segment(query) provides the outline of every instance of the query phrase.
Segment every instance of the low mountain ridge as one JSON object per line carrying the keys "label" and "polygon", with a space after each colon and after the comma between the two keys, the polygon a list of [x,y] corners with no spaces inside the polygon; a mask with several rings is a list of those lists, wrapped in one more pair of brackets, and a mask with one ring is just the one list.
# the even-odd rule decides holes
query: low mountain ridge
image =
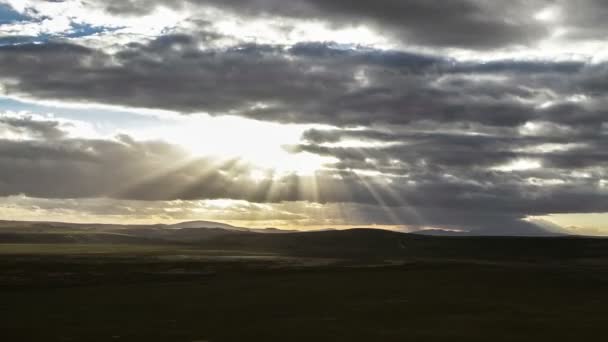
{"label": "low mountain ridge", "polygon": [[608,239],[564,236],[544,237],[483,237],[466,235],[448,236],[437,236],[373,229],[329,230],[303,232],[277,231],[273,230],[269,233],[229,226],[224,228],[200,228],[216,224],[205,222],[185,223],[182,227],[163,225],[152,225],[146,226],[66,224],[54,223],[12,223],[0,222],[0,244],[125,244],[186,245],[190,248],[205,250],[245,251],[293,256],[340,258],[376,258],[380,259],[427,258],[471,258],[527,260],[570,258],[581,259],[600,256],[608,258]]}
{"label": "low mountain ridge", "polygon": [[163,226],[167,228],[178,229],[203,228],[218,228],[231,230],[235,230],[244,231],[248,228],[243,228],[237,227],[227,224],[209,221],[188,221],[184,222],[167,225]]}

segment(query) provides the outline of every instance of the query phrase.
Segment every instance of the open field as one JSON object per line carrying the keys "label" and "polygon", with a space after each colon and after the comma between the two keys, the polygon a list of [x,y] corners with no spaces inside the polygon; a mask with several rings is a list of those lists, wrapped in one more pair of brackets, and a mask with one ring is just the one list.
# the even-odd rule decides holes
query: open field
{"label": "open field", "polygon": [[[602,256],[534,259],[520,257],[514,248],[513,258],[485,256],[472,258],[470,253],[459,257],[452,251],[449,256],[430,257],[426,255],[389,258],[368,258],[295,256],[267,253],[205,249],[196,246],[176,245],[167,246],[0,244],[0,312],[3,340],[12,341],[455,341],[552,341],[597,340],[608,323],[608,264]],[[448,250],[454,239],[431,240]],[[542,240],[535,240],[542,251]]]}
{"label": "open field", "polygon": [[0,255],[86,255],[95,254],[111,256],[125,253],[131,255],[169,253],[176,250],[176,246],[134,245],[118,244],[114,245],[108,244],[41,244],[21,244],[13,243],[11,244],[0,244]]}

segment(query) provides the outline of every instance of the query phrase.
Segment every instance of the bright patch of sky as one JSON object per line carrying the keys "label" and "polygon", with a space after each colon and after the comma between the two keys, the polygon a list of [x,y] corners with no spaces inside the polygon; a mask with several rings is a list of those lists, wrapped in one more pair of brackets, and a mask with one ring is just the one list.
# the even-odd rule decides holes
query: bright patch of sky
{"label": "bright patch of sky", "polygon": [[[92,106],[88,107],[78,106],[71,107],[54,106],[26,102],[0,96],[0,116],[13,115],[17,113],[53,120],[67,120],[79,123],[78,127],[88,127],[73,136],[89,138],[112,138],[118,134],[126,134],[140,141],[160,140],[181,146],[196,156],[226,159],[237,158],[250,163],[262,170],[271,171],[277,175],[295,173],[302,175],[308,175],[337,160],[304,152],[296,153],[289,152],[288,146],[300,144],[302,135],[307,129],[324,127],[320,125],[287,125],[228,116],[213,117],[206,114],[190,115],[180,115],[176,113],[164,116],[130,110],[113,110]],[[255,136],[255,145],[237,138],[243,136]]]}
{"label": "bright patch of sky", "polygon": [[608,221],[608,213],[575,213],[571,214],[555,214],[531,218],[534,219],[547,221],[567,229],[571,233],[581,235],[599,235],[608,236],[608,230],[606,224]]}
{"label": "bright patch of sky", "polygon": [[0,96],[0,111],[39,113],[65,119],[74,120],[85,122],[94,127],[98,134],[105,136],[112,135],[121,130],[144,130],[150,127],[156,127],[163,124],[163,120],[157,116],[125,110],[109,110],[102,107],[88,106],[89,107],[78,106],[68,107],[70,106],[49,105],[41,103],[23,101],[7,97]]}
{"label": "bright patch of sky", "polygon": [[124,34],[155,36],[160,34],[169,27],[175,26],[186,16],[172,11],[160,10],[149,16],[137,17],[124,17],[111,15],[101,10],[76,0],[68,0],[59,2],[49,1],[15,0],[0,1],[0,34],[4,39],[4,45],[11,36],[13,43],[24,43],[45,41],[51,39],[72,39],[96,36],[113,40],[109,35],[103,33],[117,31]]}

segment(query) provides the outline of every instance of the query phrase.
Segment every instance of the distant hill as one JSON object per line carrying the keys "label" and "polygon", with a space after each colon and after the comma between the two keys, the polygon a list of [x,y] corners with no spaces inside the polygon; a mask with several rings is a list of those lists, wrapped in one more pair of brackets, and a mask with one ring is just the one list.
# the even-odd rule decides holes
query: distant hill
{"label": "distant hill", "polygon": [[466,258],[475,259],[544,260],[565,258],[580,259],[600,256],[608,258],[608,239],[564,236],[546,237],[481,237],[451,232],[446,237],[444,231],[428,231],[413,234],[373,229],[330,230],[307,232],[295,232],[276,230],[252,230],[208,221],[195,221],[177,225],[104,225],[70,224],[46,222],[0,222],[0,243],[25,244],[145,244],[167,245],[185,244],[192,248],[271,253],[295,256],[342,258],[414,259],[419,258]]}
{"label": "distant hill", "polygon": [[465,236],[471,234],[468,232],[462,231],[458,231],[439,229],[425,229],[427,230],[422,230],[411,232],[411,234],[423,235],[430,236]]}
{"label": "distant hill", "polygon": [[178,229],[201,228],[218,228],[232,230],[239,230],[244,231],[248,229],[242,228],[226,224],[216,222],[204,221],[190,221],[174,224],[163,226],[169,228]]}
{"label": "distant hill", "polygon": [[211,221],[191,221],[174,224],[136,225],[99,224],[48,222],[10,221],[0,221],[0,243],[12,243],[18,241],[22,243],[42,243],[46,241],[50,243],[90,242],[106,240],[110,243],[116,243],[120,242],[118,237],[124,237],[121,239],[137,243],[137,239],[143,239],[147,241],[155,241],[160,244],[174,242],[189,242],[200,241],[228,234],[249,232],[253,233],[276,234],[294,232],[275,228],[261,229],[249,229]]}
{"label": "distant hill", "polygon": [[164,244],[167,242],[148,238],[121,234],[101,233],[0,233],[0,243],[17,244],[118,244],[141,245],[151,245]]}

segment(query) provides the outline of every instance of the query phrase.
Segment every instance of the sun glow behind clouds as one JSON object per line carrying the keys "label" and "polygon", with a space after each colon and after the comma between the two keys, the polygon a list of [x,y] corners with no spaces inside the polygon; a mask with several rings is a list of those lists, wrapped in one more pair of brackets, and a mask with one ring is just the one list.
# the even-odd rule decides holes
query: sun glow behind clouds
{"label": "sun glow behind clouds", "polygon": [[145,139],[162,139],[183,146],[194,155],[222,159],[238,159],[253,165],[257,169],[251,170],[254,177],[259,178],[268,174],[284,174],[311,175],[325,166],[337,161],[332,158],[328,158],[305,152],[296,153],[289,151],[288,146],[300,144],[303,132],[314,126],[308,125],[288,125],[264,122],[231,116],[213,117],[206,115],[195,115],[187,117],[183,117],[173,120],[165,126],[152,128],[142,132],[133,132],[134,136],[141,135]]}
{"label": "sun glow behind clouds", "polygon": [[562,13],[561,8],[558,6],[549,6],[534,14],[534,18],[542,22],[552,22],[556,21],[561,18]]}
{"label": "sun glow behind clouds", "polygon": [[498,171],[505,172],[524,171],[542,168],[542,164],[538,160],[526,159],[518,159],[508,164],[499,166],[493,168],[493,170]]}

